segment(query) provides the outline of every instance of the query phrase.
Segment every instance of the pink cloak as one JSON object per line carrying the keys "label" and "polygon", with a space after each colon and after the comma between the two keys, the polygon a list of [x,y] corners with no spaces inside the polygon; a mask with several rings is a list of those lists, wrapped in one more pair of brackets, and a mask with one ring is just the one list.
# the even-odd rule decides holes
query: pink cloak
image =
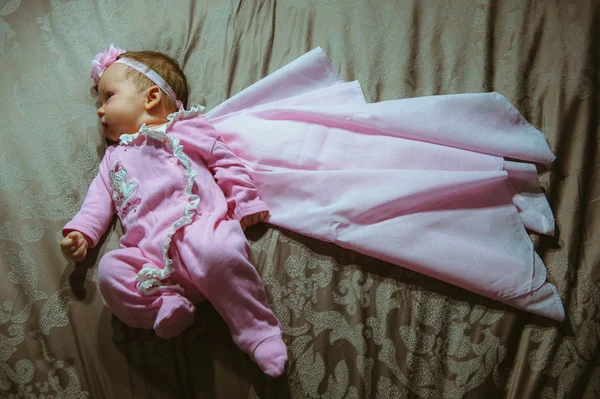
{"label": "pink cloak", "polygon": [[534,163],[547,164],[556,159],[543,134],[527,122],[504,97],[496,93],[440,95],[367,104],[358,82],[342,82],[321,49],[316,48],[239,93],[205,115],[245,165],[270,211],[269,223],[399,265],[524,310],[560,321],[564,320],[564,309],[556,288],[546,280],[546,270],[525,229],[548,235],[554,234],[554,218],[540,186]]}

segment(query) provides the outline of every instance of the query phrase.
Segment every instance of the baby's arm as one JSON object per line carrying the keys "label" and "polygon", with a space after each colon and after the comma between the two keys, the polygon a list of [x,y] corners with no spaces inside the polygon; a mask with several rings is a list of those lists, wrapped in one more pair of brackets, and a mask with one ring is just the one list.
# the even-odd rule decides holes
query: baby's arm
{"label": "baby's arm", "polygon": [[207,160],[207,165],[213,172],[219,186],[224,193],[230,209],[232,209],[234,217],[241,222],[243,228],[248,227],[263,220],[266,216],[268,209],[266,205],[259,196],[258,191],[251,178],[246,168],[227,145],[218,137]]}
{"label": "baby's arm", "polygon": [[208,167],[225,196],[230,214],[241,223],[243,229],[264,220],[268,213],[268,208],[259,196],[258,191],[245,166],[221,138],[210,122],[206,121],[203,115],[196,118],[180,122],[178,135],[184,146],[184,151],[193,158],[198,157]]}
{"label": "baby's arm", "polygon": [[60,244],[61,248],[66,255],[73,260],[80,261],[84,259],[87,253],[88,247],[94,247],[107,229],[115,212],[114,206],[111,196],[108,176],[110,164],[110,155],[115,148],[110,147],[106,152],[104,157],[100,165],[98,174],[94,179],[91,184],[81,209],[75,217],[69,222],[65,226],[62,231],[64,237]]}

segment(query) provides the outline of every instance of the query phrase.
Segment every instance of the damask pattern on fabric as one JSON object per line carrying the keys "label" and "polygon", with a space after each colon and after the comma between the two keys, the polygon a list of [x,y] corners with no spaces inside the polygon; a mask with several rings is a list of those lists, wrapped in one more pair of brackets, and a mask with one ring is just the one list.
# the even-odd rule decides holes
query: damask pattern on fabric
{"label": "damask pattern on fabric", "polygon": [[[600,49],[597,32],[599,5],[594,1],[423,1],[310,0],[244,1],[233,0],[179,1],[176,8],[168,0],[57,0],[33,2],[0,0],[0,267],[5,277],[0,284],[0,396],[11,398],[239,398],[407,398],[413,395],[429,398],[483,397],[537,398],[592,397],[600,395],[600,200],[599,139]],[[97,288],[96,265],[103,254],[117,247],[121,228],[116,222],[84,264],[72,265],[61,255],[58,245],[61,227],[78,211],[105,149],[96,114],[96,101],[89,73],[89,60],[111,42],[130,50],[154,49],[168,53],[181,63],[190,83],[191,102],[211,108],[311,49],[321,46],[345,81],[358,79],[369,101],[442,94],[497,91],[506,97],[532,124],[544,132],[558,158],[551,167],[538,169],[557,222],[557,237],[532,238],[566,307],[566,322],[558,323],[526,313],[395,266],[264,224],[248,230],[254,262],[266,286],[272,308],[282,324],[290,356],[286,379],[267,381],[252,361],[235,347],[217,313],[207,304],[200,305],[195,325],[178,338],[166,342],[150,332],[128,328],[109,313]]]}

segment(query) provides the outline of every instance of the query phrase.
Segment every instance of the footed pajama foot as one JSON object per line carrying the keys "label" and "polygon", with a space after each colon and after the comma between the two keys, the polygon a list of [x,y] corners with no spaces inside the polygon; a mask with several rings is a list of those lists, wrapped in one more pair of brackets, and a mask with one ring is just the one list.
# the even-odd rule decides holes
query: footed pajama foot
{"label": "footed pajama foot", "polygon": [[273,377],[278,377],[282,375],[284,371],[287,358],[287,347],[279,335],[277,335],[266,339],[255,348],[253,356],[260,369],[267,375]]}
{"label": "footed pajama foot", "polygon": [[180,295],[164,295],[162,298],[162,305],[158,312],[154,325],[154,329],[157,336],[167,339],[172,338],[178,335],[194,323],[194,313],[195,309],[193,304],[186,298]]}

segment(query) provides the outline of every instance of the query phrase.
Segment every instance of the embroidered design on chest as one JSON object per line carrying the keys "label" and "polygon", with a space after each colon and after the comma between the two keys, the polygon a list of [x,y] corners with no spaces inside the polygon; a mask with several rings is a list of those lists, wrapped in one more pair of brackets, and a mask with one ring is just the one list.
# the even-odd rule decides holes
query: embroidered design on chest
{"label": "embroidered design on chest", "polygon": [[117,203],[115,204],[120,205],[126,200],[135,192],[137,185],[134,181],[128,180],[128,173],[119,160],[113,166],[109,172],[109,176],[113,190],[112,199]]}

